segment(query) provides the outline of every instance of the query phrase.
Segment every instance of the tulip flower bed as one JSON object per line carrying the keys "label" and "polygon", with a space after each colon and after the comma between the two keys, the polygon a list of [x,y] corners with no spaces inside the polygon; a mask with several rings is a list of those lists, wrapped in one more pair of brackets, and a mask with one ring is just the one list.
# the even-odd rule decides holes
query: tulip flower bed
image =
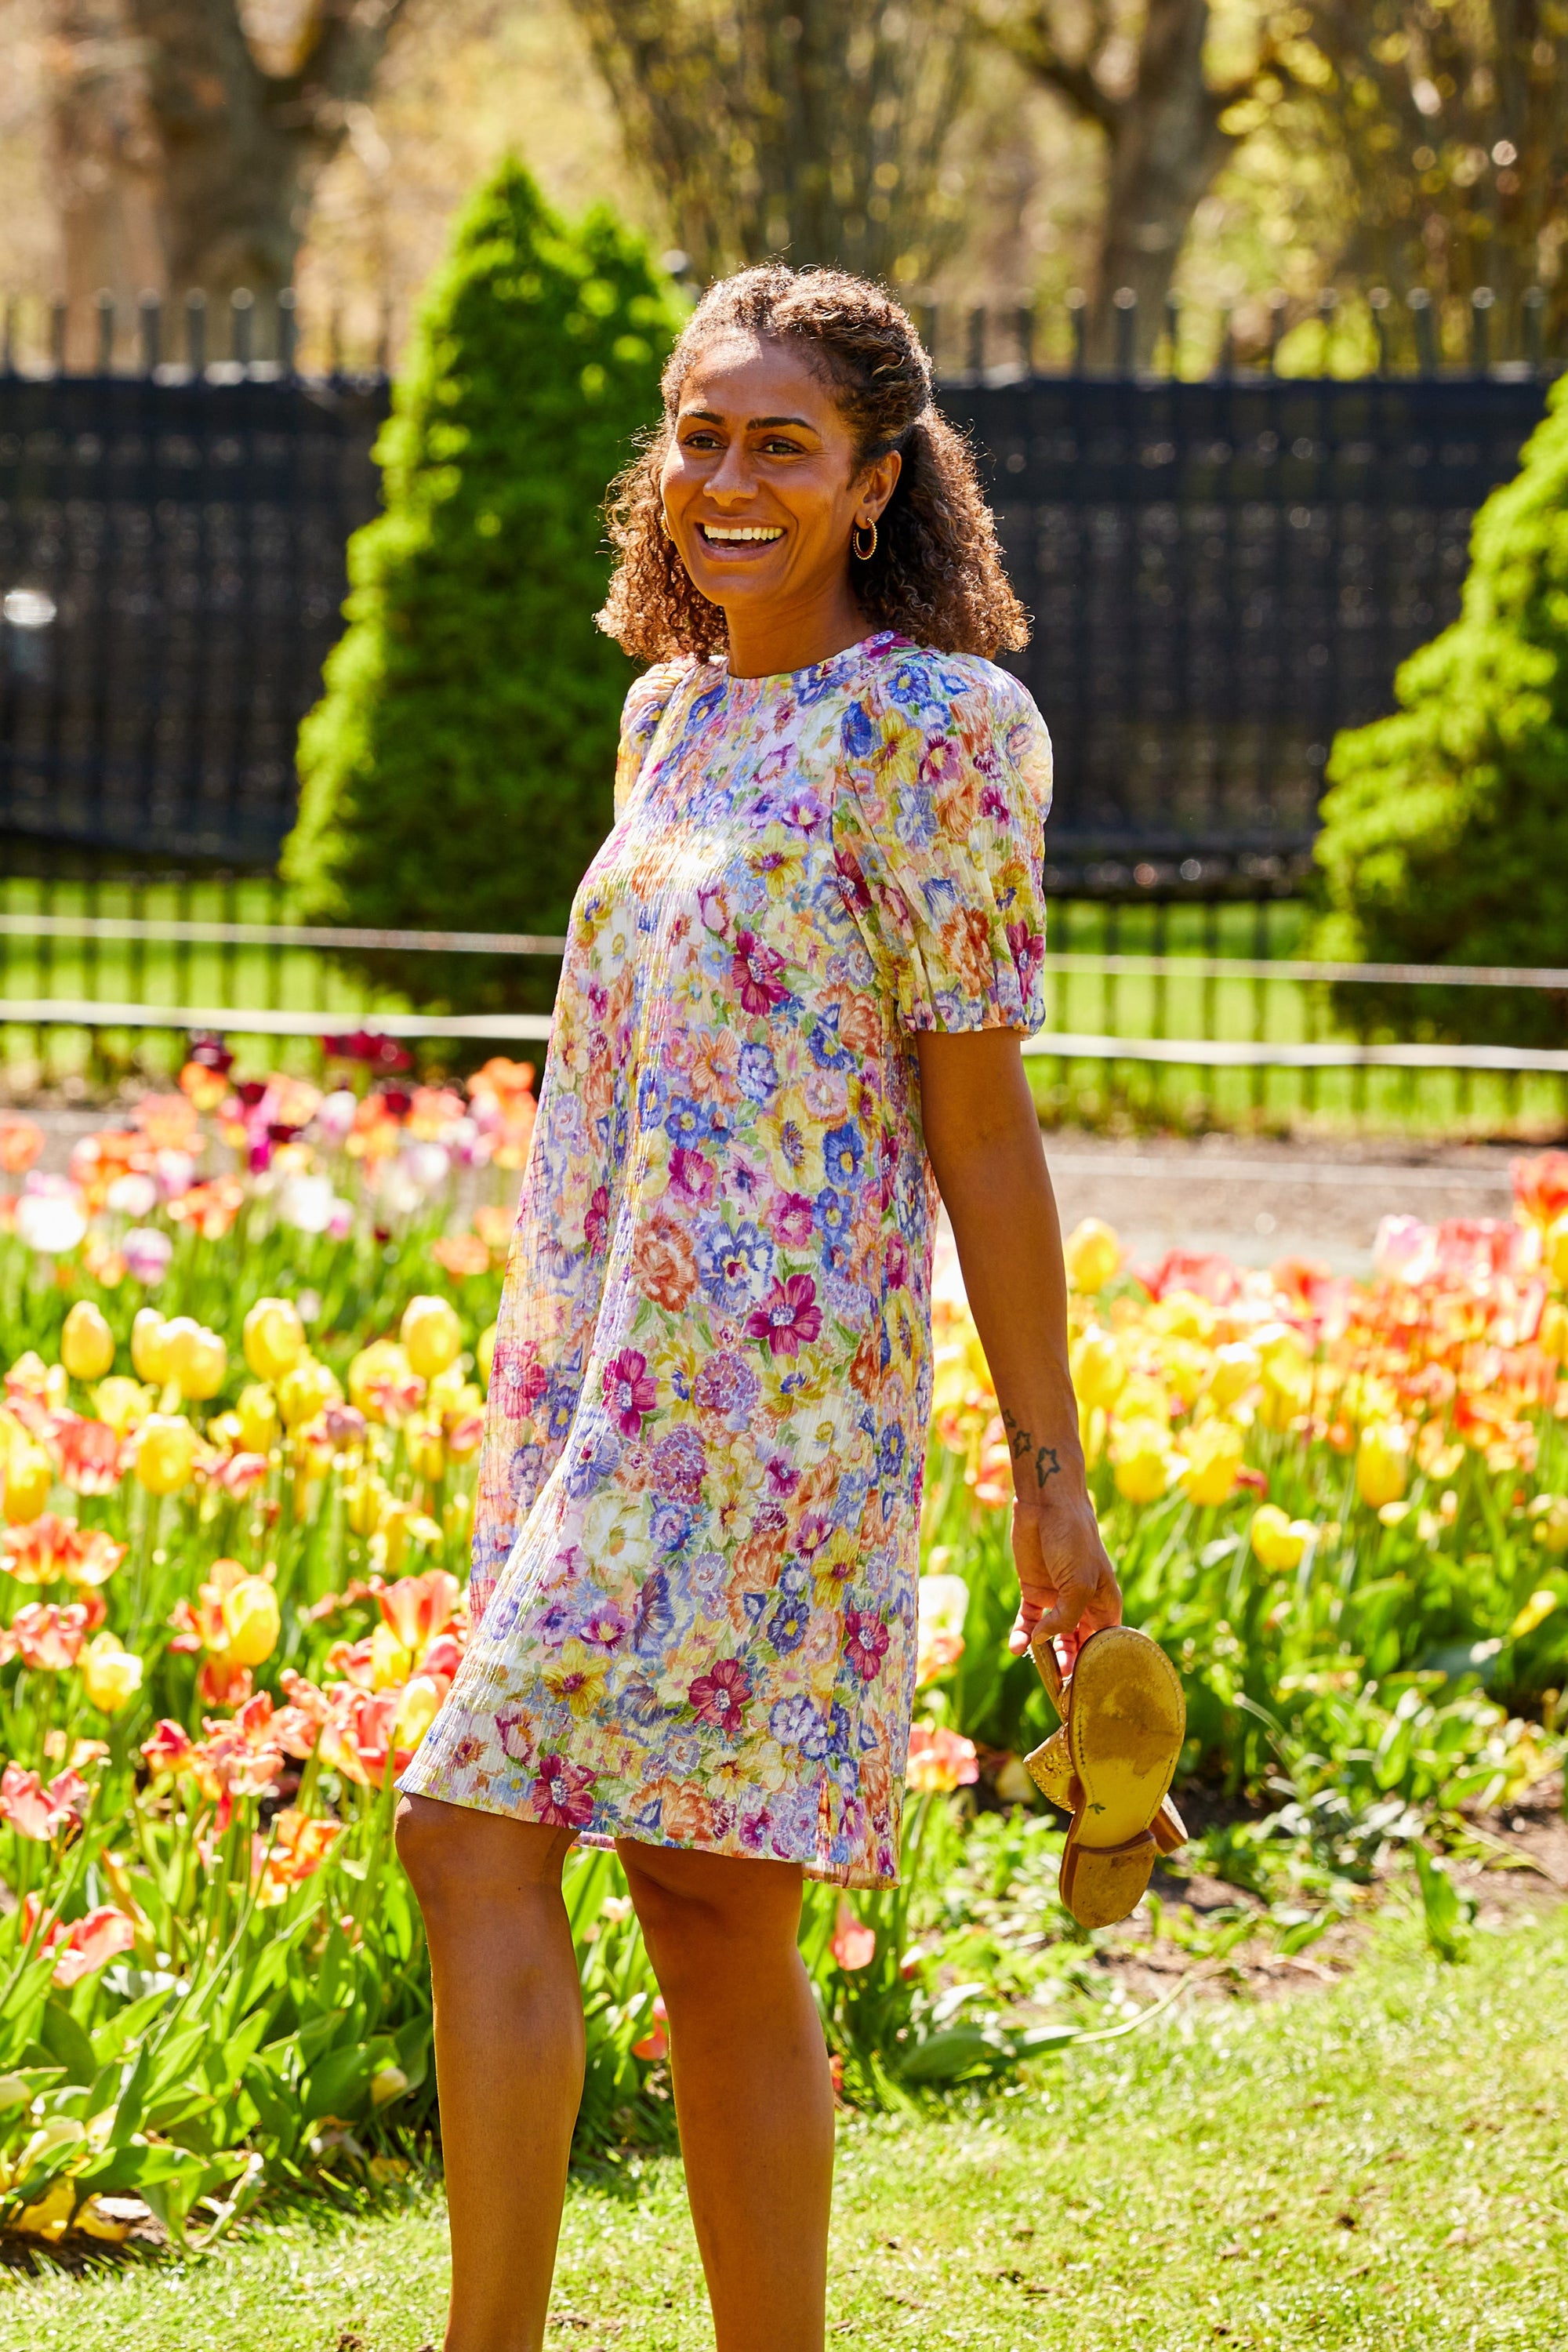
{"label": "tulip flower bed", "polygon": [[[1560,1760],[1555,1727],[1568,1671],[1568,1154],[1516,1164],[1516,1221],[1423,1225],[1409,1217],[1384,1220],[1369,1286],[1294,1261],[1260,1272],[1177,1252],[1139,1275],[1124,1269],[1115,1234],[1090,1221],[1068,1239],[1072,1361],[1096,1505],[1123,1584],[1128,1616],[1165,1644],[1184,1678],[1190,1734],[1182,1773],[1289,1800],[1269,1828],[1333,1869],[1363,1869],[1390,1836],[1416,1834],[1425,1811],[1502,1802]],[[1007,1560],[1008,1450],[983,1356],[959,1297],[939,1301],[932,1470],[926,1507],[931,1716],[1005,1756],[1028,1748],[1052,1725],[1029,1664],[1005,1663],[1000,1644],[1014,1605]],[[1243,1876],[1262,1868],[1258,1852],[1229,1857]],[[1005,1765],[998,1788],[1021,1794],[1018,1771]]]}
{"label": "tulip flower bed", "polygon": [[[393,1784],[461,1660],[474,1472],[509,1212],[534,1110],[527,1067],[494,1061],[461,1088],[366,1082],[375,1040],[348,1040],[363,1058],[328,1092],[285,1076],[237,1087],[216,1045],[197,1049],[175,1094],[144,1097],[129,1124],[79,1142],[66,1176],[38,1174],[42,1136],[24,1119],[0,1125],[0,1359],[7,1365],[0,1420],[0,2229],[119,2239],[151,2210],[176,2238],[210,2234],[273,2187],[341,2197],[405,2166],[433,2123],[428,1982],[417,1916],[391,1852]],[[1217,1259],[1174,1259],[1138,1277],[1103,1227],[1072,1237],[1074,1352],[1095,1489],[1135,1617],[1171,1646],[1189,1692],[1191,1770],[1287,1801],[1215,1857],[1240,1878],[1285,1874],[1318,1899],[1444,1811],[1504,1795],[1555,1762],[1554,1712],[1568,1658],[1568,1450],[1564,1442],[1568,1161],[1523,1170],[1516,1225],[1384,1229],[1375,1282],[1360,1289],[1298,1265],[1247,1275]],[[845,2097],[867,2104],[1008,2070],[1078,2030],[1016,2003],[1081,1958],[1052,1901],[1058,1826],[1033,1801],[1019,1757],[1048,1727],[1032,1667],[1008,1659],[1007,1458],[980,1349],[952,1286],[942,1290],[904,1886],[855,1898],[809,1888],[803,1939]],[[663,2018],[617,1865],[597,1853],[574,1859],[567,1881],[590,2032],[582,2145],[669,2135]]]}

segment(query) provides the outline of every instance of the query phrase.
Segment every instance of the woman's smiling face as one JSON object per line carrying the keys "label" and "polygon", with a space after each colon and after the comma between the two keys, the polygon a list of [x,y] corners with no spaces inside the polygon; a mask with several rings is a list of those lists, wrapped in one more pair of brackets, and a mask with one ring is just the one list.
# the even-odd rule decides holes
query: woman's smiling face
{"label": "woman's smiling face", "polygon": [[893,452],[856,474],[854,435],[824,378],[788,343],[738,334],[713,344],[686,375],[661,478],[665,513],[680,557],[699,592],[742,623],[852,599],[848,572],[850,530],[881,513],[898,478],[900,458]]}

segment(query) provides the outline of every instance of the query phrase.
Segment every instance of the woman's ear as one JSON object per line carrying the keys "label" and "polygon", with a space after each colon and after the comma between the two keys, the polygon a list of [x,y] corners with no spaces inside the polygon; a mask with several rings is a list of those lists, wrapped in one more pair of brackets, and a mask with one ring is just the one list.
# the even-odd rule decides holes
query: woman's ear
{"label": "woman's ear", "polygon": [[857,509],[857,521],[872,522],[879,519],[891,497],[901,471],[901,455],[897,449],[888,452],[866,468],[862,477]]}

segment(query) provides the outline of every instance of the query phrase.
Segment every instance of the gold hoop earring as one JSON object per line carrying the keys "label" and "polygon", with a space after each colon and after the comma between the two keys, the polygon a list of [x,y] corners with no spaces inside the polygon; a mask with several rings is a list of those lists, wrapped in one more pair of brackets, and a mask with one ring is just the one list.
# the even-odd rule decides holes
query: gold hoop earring
{"label": "gold hoop earring", "polygon": [[[852,529],[850,544],[853,554],[861,562],[869,561],[876,551],[878,544],[877,524],[874,519],[863,525],[858,524]],[[860,545],[861,533],[867,530],[869,533],[869,544],[865,546]]]}
{"label": "gold hoop earring", "polygon": [[669,527],[667,511],[661,504],[660,514],[660,521],[662,532],[666,539],[673,541],[673,534]]}

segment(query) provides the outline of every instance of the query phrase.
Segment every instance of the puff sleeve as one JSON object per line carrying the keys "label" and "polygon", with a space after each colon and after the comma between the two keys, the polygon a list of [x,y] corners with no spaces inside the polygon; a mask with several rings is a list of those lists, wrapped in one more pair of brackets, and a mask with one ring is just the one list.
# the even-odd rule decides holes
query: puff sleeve
{"label": "puff sleeve", "polygon": [[1026,689],[1010,675],[975,657],[912,655],[877,691],[850,701],[842,722],[843,789],[836,811],[835,848],[839,881],[907,1030],[965,1031],[1004,1026],[1032,1034],[1045,1024],[1044,825],[1052,791],[1051,747],[1045,722]]}
{"label": "puff sleeve", "polygon": [[614,792],[614,814],[618,820],[641,774],[677,688],[690,667],[689,664],[673,661],[657,664],[637,679],[629,688],[623,709]]}

